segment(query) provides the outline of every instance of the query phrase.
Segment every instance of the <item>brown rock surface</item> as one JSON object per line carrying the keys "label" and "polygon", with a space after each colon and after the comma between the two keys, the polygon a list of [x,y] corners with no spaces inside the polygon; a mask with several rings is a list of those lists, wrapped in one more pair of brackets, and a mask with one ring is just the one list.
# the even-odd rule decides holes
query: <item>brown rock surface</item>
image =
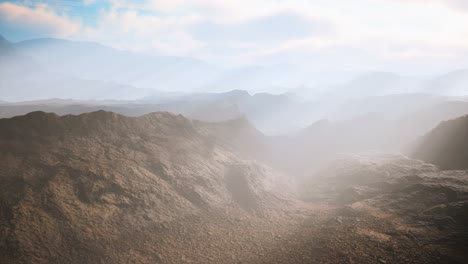
{"label": "brown rock surface", "polygon": [[435,165],[444,170],[464,170],[468,169],[468,115],[442,122],[417,143],[417,145],[412,152],[413,157]]}
{"label": "brown rock surface", "polygon": [[20,262],[31,263],[80,263],[119,262],[127,257],[142,262],[152,263],[164,255],[163,248],[187,242],[186,238],[193,237],[189,232],[190,224],[179,226],[186,221],[201,221],[204,214],[219,215],[228,214],[246,216],[264,215],[284,201],[273,192],[275,178],[269,169],[253,162],[245,161],[234,152],[212,140],[209,135],[200,132],[191,120],[167,113],[152,113],[134,119],[108,112],[99,111],[77,116],[60,116],[39,112],[34,112],[24,116],[0,120],[0,165],[2,173],[0,180],[2,206],[0,216],[2,224],[1,232],[2,263]]}
{"label": "brown rock surface", "polygon": [[37,112],[0,121],[0,222],[0,263],[289,263],[466,263],[467,183],[466,171],[444,172],[431,165],[401,156],[358,155],[338,161],[305,181],[301,181],[299,186],[305,202],[297,199],[291,190],[289,182],[269,168],[251,160],[247,143],[237,136],[263,138],[241,120],[219,124],[208,124],[165,113],[155,113],[132,118],[102,111],[75,116],[61,116]]}

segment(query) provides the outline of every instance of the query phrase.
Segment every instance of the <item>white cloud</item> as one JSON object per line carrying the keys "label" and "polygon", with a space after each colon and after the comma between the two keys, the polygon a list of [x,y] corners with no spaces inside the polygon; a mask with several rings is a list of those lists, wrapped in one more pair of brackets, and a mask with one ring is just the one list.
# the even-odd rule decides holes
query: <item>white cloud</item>
{"label": "white cloud", "polygon": [[53,11],[53,6],[37,5],[32,8],[10,3],[0,4],[0,14],[3,19],[26,27],[39,28],[55,36],[70,36],[76,39],[97,41],[117,48],[148,51],[152,50],[160,54],[192,56],[227,64],[234,62],[242,63],[271,62],[275,60],[286,62],[308,61],[319,66],[331,62],[338,63],[340,56],[349,58],[349,63],[364,64],[354,52],[365,57],[369,67],[377,61],[389,65],[404,64],[412,60],[426,62],[429,58],[434,64],[453,61],[457,58],[466,58],[468,37],[468,1],[462,0],[357,0],[353,1],[325,0],[251,0],[247,1],[231,0],[149,0],[141,1],[119,0],[82,0],[89,4],[98,1],[107,1],[110,6],[96,14],[96,23],[85,27],[62,14]]}
{"label": "white cloud", "polygon": [[387,0],[390,1],[405,2],[409,3],[413,2],[414,3],[425,4],[432,3],[436,3],[448,6],[452,8],[454,8],[459,11],[468,11],[468,1],[464,0]]}
{"label": "white cloud", "polygon": [[194,39],[190,33],[186,29],[193,23],[201,19],[197,16],[193,15],[181,16],[159,16],[152,14],[141,14],[140,8],[121,8],[120,3],[118,8],[111,8],[110,10],[101,12],[98,16],[97,26],[84,29],[81,35],[81,39],[100,42],[121,49],[127,49],[135,51],[142,51],[168,55],[193,56],[204,46],[203,42]]}
{"label": "white cloud", "polygon": [[83,2],[85,5],[89,5],[94,3],[97,1],[95,0],[83,0]]}
{"label": "white cloud", "polygon": [[41,32],[50,36],[63,37],[71,36],[79,31],[80,27],[80,23],[72,20],[65,16],[61,16],[55,13],[50,7],[45,4],[38,4],[33,7],[28,7],[7,2],[0,3],[0,19],[15,26],[36,31]]}

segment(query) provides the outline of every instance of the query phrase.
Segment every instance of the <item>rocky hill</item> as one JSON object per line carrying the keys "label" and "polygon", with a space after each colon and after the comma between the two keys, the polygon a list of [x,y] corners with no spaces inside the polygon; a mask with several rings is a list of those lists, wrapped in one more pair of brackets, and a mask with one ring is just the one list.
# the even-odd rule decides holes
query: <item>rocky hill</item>
{"label": "rocky hill", "polygon": [[[198,226],[205,228],[203,217],[210,216],[206,223],[220,221],[226,217],[252,217],[261,219],[270,213],[271,209],[286,201],[276,190],[279,178],[266,167],[251,161],[245,161],[238,151],[234,151],[210,134],[210,130],[200,129],[201,125],[183,117],[165,113],[153,113],[138,117],[127,117],[104,111],[100,111],[75,116],[71,115],[63,116],[41,112],[36,112],[8,119],[0,119],[0,165],[1,225],[0,263],[122,263],[126,258],[139,263],[155,263],[164,258],[180,263],[171,252],[189,239],[207,237],[208,233],[196,236],[187,231]],[[183,247],[191,254],[204,254],[199,250]],[[213,239],[219,239],[218,232],[201,229],[212,234]],[[210,238],[195,247],[205,247]],[[177,258],[182,257],[176,250]]]}
{"label": "rocky hill", "polygon": [[[343,232],[354,238],[356,242],[348,242],[350,237],[339,243],[357,243],[359,249],[364,244],[363,252],[356,254],[366,255],[365,251],[372,247],[374,252],[369,255],[375,257],[377,263],[466,263],[468,257],[466,253],[468,233],[468,171],[441,171],[436,166],[400,155],[372,153],[360,153],[362,154],[345,155],[325,168],[310,176],[306,182],[301,182],[300,193],[303,198],[315,204],[335,205],[342,209],[335,219]],[[407,254],[420,254],[418,258],[403,256]],[[373,263],[367,259],[357,263]],[[367,237],[367,240],[358,242],[363,237]],[[371,241],[375,241],[378,245],[372,245]]]}
{"label": "rocky hill", "polygon": [[418,143],[413,152],[413,157],[417,158],[436,165],[442,169],[447,170],[455,170],[468,169],[468,116],[464,116],[456,119],[442,122],[436,128],[431,131]]}
{"label": "rocky hill", "polygon": [[[294,172],[278,165],[295,157],[281,149],[269,147],[286,138],[279,137],[267,138],[244,118],[217,123],[194,121],[182,116],[161,112],[131,118],[103,110],[79,115],[59,115],[40,112],[0,120],[0,257],[0,263],[233,263],[438,263],[466,263],[468,181],[467,171],[441,172],[436,166],[398,155],[372,153],[347,155],[305,177],[297,177],[293,185]],[[266,154],[284,155],[285,160],[270,160]],[[279,167],[287,173],[288,179],[270,167]],[[326,120],[315,126],[328,128]],[[299,190],[300,197],[295,195],[294,186]],[[310,153],[304,152],[304,161]]]}

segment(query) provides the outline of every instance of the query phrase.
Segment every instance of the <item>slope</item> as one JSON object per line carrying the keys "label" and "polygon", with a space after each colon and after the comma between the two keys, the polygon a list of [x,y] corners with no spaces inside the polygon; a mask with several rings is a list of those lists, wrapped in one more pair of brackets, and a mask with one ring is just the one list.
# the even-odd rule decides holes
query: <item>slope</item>
{"label": "slope", "polygon": [[[42,112],[34,112],[24,116],[0,120],[0,146],[3,151],[0,155],[1,221],[1,262],[6,263],[81,263],[120,262],[127,259],[141,263],[159,262],[163,257],[175,262],[181,257],[179,247],[191,250],[182,243],[202,238],[208,234],[198,235],[192,234],[188,229],[199,227],[195,232],[210,232],[212,238],[196,244],[203,248],[211,240],[223,242],[216,226],[222,221],[224,227],[235,226],[235,219],[250,217],[260,219],[270,214],[271,209],[287,201],[277,192],[278,178],[270,169],[254,162],[244,161],[239,152],[231,151],[228,145],[214,138],[209,130],[201,130],[189,119],[167,113],[153,113],[138,117],[127,117],[103,111],[78,115],[59,116]],[[196,254],[201,251],[195,250],[187,253]]]}
{"label": "slope", "polygon": [[455,170],[468,169],[468,115],[451,120],[442,122],[422,139],[413,151],[413,157],[417,158],[436,165],[445,170]]}

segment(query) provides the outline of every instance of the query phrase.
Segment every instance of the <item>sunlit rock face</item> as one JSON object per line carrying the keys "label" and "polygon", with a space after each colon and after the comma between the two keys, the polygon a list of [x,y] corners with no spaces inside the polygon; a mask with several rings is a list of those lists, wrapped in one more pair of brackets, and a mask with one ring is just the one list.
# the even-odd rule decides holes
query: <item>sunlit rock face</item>
{"label": "sunlit rock face", "polygon": [[[306,176],[289,173],[286,177],[274,170],[276,164],[264,155],[267,150],[285,154],[284,162],[291,158],[277,148],[268,146],[286,138],[278,137],[268,138],[257,130],[244,118],[218,123],[206,123],[167,113],[152,113],[138,117],[128,117],[106,111],[60,116],[51,113],[37,112],[0,121],[0,169],[1,221],[0,230],[2,239],[0,263],[118,263],[123,262],[158,263],[345,263],[350,260],[356,263],[366,263],[370,260],[393,263],[464,263],[467,257],[455,253],[465,251],[467,215],[468,179],[466,171],[442,171],[434,165],[398,154],[371,152],[343,155]],[[260,162],[269,162],[271,166],[265,166]]]}
{"label": "sunlit rock face", "polygon": [[172,225],[186,221],[193,224],[205,215],[215,215],[212,220],[216,221],[228,215],[243,217],[266,217],[272,209],[282,204],[285,196],[279,194],[278,177],[268,168],[252,161],[245,161],[239,152],[231,148],[218,137],[210,135],[211,131],[202,123],[167,113],[155,113],[133,118],[103,111],[75,116],[62,116],[41,112],[34,112],[24,116],[0,120],[1,171],[0,184],[2,205],[1,209],[2,263],[97,263],[103,261],[117,263],[126,258],[142,263],[153,263],[160,258],[159,251],[173,243],[180,243],[192,236]]}

